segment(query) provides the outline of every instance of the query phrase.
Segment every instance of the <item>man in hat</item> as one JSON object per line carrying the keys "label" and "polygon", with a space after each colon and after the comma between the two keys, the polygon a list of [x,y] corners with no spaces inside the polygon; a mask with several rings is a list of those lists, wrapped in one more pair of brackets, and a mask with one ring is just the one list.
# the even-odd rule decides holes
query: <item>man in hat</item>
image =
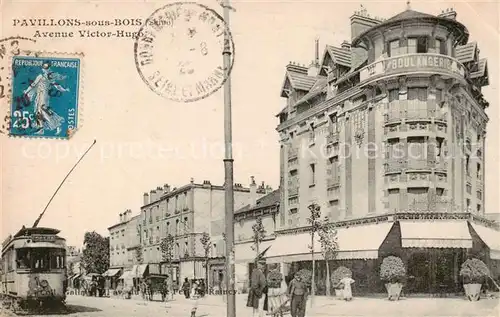
{"label": "man in hat", "polygon": [[256,268],[252,272],[250,282],[250,288],[248,296],[247,307],[253,307],[253,312],[252,316],[254,317],[258,314],[259,317],[264,317],[265,301],[265,291],[267,282],[264,274],[266,262],[262,257],[257,257],[256,262]]}

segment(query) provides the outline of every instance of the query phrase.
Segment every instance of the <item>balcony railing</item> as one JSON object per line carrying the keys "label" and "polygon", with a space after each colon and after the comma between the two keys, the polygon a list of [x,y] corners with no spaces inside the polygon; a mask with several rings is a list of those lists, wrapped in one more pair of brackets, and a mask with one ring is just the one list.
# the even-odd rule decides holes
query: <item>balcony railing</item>
{"label": "balcony railing", "polygon": [[327,179],[327,187],[328,189],[340,186],[340,176],[334,176],[332,177]]}
{"label": "balcony railing", "polygon": [[407,165],[405,160],[402,160],[388,159],[385,164],[385,172],[387,173],[400,172],[404,169],[405,169]]}
{"label": "balcony railing", "polygon": [[452,57],[444,55],[432,53],[415,53],[413,54],[406,54],[379,60],[367,66],[360,70],[360,79],[361,83],[375,80],[380,77],[397,76],[404,73],[428,73],[430,72],[449,76],[464,80],[466,73],[465,67],[456,59]]}
{"label": "balcony railing", "polygon": [[431,169],[433,166],[432,162],[429,161],[425,159],[409,159],[407,163],[407,168],[411,170],[422,170]]}
{"label": "balcony railing", "polygon": [[289,187],[288,190],[288,195],[290,196],[294,196],[298,195],[299,187],[297,186],[295,187]]}

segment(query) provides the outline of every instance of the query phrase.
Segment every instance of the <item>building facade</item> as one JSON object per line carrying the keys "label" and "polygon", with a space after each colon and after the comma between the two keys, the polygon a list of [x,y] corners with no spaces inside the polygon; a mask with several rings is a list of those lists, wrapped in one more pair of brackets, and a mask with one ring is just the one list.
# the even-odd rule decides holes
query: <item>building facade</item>
{"label": "building facade", "polygon": [[103,275],[111,277],[117,277],[122,273],[124,269],[130,268],[132,264],[131,262],[134,252],[130,249],[131,243],[130,245],[129,231],[130,225],[134,223],[134,218],[130,209],[128,209],[119,214],[119,222],[108,228],[110,239],[110,266],[108,271]]}
{"label": "building facade", "polygon": [[[263,252],[271,246],[275,237],[276,223],[279,211],[280,201],[280,189],[274,190],[270,187],[263,184],[257,187],[256,183],[253,180],[250,186],[251,191],[261,192],[265,192],[264,196],[251,202],[247,205],[240,209],[235,211],[234,222],[235,220],[235,267],[236,287],[238,291],[244,291],[248,289],[249,283],[249,277],[254,266],[255,259],[259,253]],[[264,231],[264,236],[258,247],[255,244],[253,227],[260,217]]]}
{"label": "building facade", "polygon": [[[357,292],[382,291],[383,287],[378,277],[378,268],[382,258],[388,255],[398,255],[403,259],[411,276],[409,292],[435,292],[441,287],[452,293],[459,288],[458,270],[467,255],[475,254],[494,267],[498,257],[498,226],[484,218],[484,158],[487,117],[485,109],[489,106],[481,91],[488,83],[487,59],[480,57],[477,43],[468,41],[468,29],[456,19],[457,13],[450,9],[436,16],[409,9],[387,20],[371,18],[364,8],[351,17],[351,40],[338,47],[327,45],[321,57],[316,41],[316,57],[309,67],[291,63],[287,66],[281,96],[286,98],[286,106],[278,115],[280,122],[277,129],[280,135],[281,209],[277,223],[277,237],[268,254],[269,261],[280,263],[285,271],[298,269],[312,258],[307,245],[310,230],[307,220],[310,214],[308,206],[314,203],[319,205],[323,214],[338,227],[339,250],[336,263],[350,267],[354,272]],[[315,257],[322,263],[319,241],[315,241]],[[324,276],[324,270],[318,270],[320,282]]]}
{"label": "building facade", "polygon": [[[148,274],[163,274],[169,271],[161,251],[161,241],[169,235],[174,238],[172,263],[173,281],[178,284],[186,278],[191,279],[205,279],[204,252],[200,239],[203,233],[208,233],[211,239],[210,266],[217,273],[223,273],[222,279],[225,280],[224,260],[225,248],[223,234],[225,230],[224,223],[225,204],[224,199],[224,187],[212,184],[207,179],[200,184],[195,183],[193,178],[189,184],[176,188],[172,188],[167,184],[144,194],[140,215],[134,218],[134,224],[112,226],[113,232],[120,232],[119,238],[129,236],[129,257],[123,254],[116,258],[116,261],[132,260],[139,268],[131,268],[138,277]],[[266,191],[254,190],[250,187],[244,187],[240,184],[235,184],[234,191],[235,211],[264,195]],[[142,262],[136,264],[137,245],[141,248]],[[125,236],[121,236],[121,230],[125,230]],[[121,249],[122,241],[117,241]],[[127,243],[123,249],[127,250]]]}

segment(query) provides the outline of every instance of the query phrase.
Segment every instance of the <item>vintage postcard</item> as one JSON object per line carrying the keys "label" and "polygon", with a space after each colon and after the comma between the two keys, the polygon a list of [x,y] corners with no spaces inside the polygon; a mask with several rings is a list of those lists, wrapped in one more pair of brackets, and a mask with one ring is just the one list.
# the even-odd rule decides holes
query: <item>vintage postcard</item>
{"label": "vintage postcard", "polygon": [[115,316],[229,317],[382,316],[485,316],[500,316],[500,174],[498,170],[500,131],[500,2],[491,1],[368,0],[364,1],[232,0],[168,1],[148,0],[4,0],[0,2],[0,165],[1,194],[0,315],[100,317]]}

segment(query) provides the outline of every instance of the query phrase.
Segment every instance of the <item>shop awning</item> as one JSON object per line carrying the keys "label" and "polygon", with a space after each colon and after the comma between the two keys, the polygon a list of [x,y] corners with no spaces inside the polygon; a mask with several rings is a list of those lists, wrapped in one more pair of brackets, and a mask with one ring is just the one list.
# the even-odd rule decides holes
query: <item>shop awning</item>
{"label": "shop awning", "polygon": [[73,275],[69,278],[72,280],[79,278],[79,277],[83,275],[81,273],[77,273]]}
{"label": "shop awning", "polygon": [[121,279],[125,280],[129,279],[131,279],[135,276],[134,275],[133,271],[126,271],[118,278]]}
{"label": "shop awning", "polygon": [[436,220],[434,221],[400,221],[402,245],[403,248],[472,248],[472,239],[470,235],[466,221],[462,220],[452,220],[446,221]]}
{"label": "shop awning", "polygon": [[496,260],[500,260],[500,232],[491,228],[472,223],[470,224],[474,230],[483,242],[487,245],[490,250],[490,258]]}
{"label": "shop awning", "polygon": [[136,271],[136,277],[140,277],[138,278],[144,277],[144,275],[148,267],[148,264],[140,264],[142,265],[138,265]]}
{"label": "shop awning", "polygon": [[108,277],[115,277],[119,273],[121,269],[118,269],[114,268],[116,269],[109,269],[101,276]]}
{"label": "shop awning", "polygon": [[[252,263],[257,256],[256,251],[253,249],[254,243],[252,242],[243,243],[235,244],[235,263]],[[262,241],[259,247],[261,252],[262,251],[269,247],[273,244],[274,240],[265,240],[267,241]]]}
{"label": "shop awning", "polygon": [[[394,223],[380,223],[374,224],[355,226],[343,228],[337,228],[337,237],[338,251],[336,259],[374,259],[378,258],[378,251]],[[290,235],[278,236],[267,253],[266,259],[271,263],[282,262],[291,262],[302,261],[311,259],[311,251],[309,247],[311,243],[311,237],[310,233],[302,233],[295,235]],[[324,258],[321,252],[321,246],[319,237],[316,233],[314,247],[314,257],[318,260],[323,260]]]}

